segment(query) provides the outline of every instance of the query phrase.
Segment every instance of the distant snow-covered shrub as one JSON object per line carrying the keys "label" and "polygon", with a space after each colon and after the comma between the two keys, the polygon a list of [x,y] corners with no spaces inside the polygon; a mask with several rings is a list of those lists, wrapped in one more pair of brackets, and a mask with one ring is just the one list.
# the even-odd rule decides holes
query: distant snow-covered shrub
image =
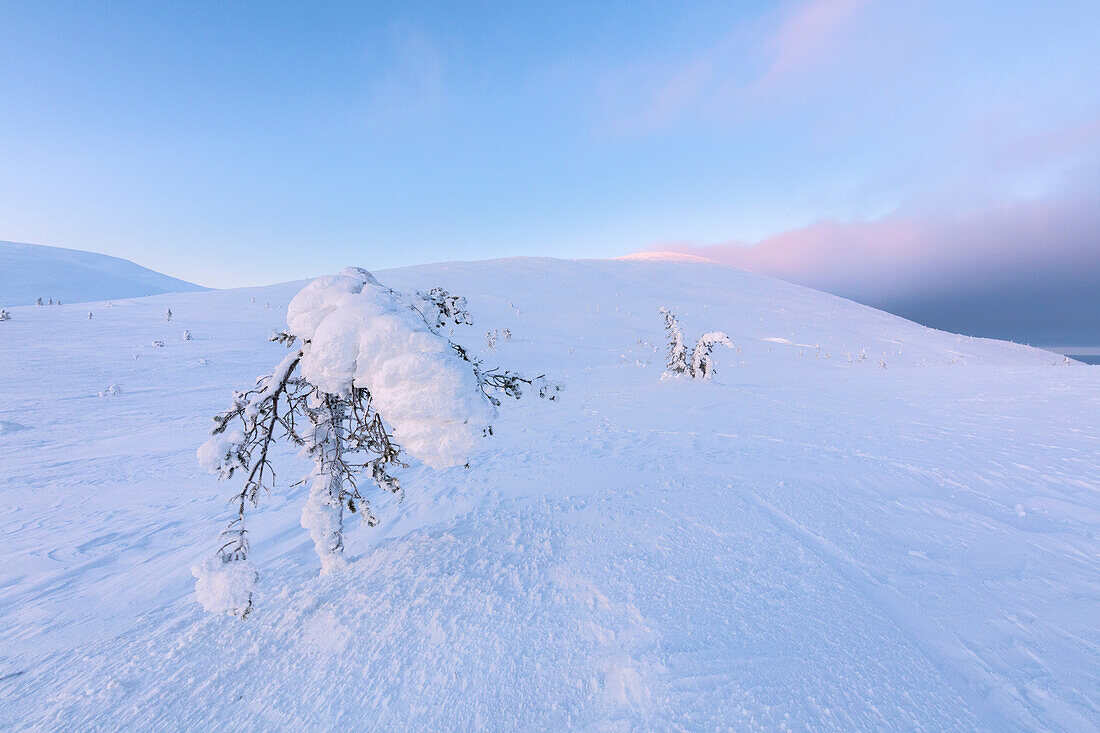
{"label": "distant snow-covered shrub", "polygon": [[733,349],[733,345],[728,336],[722,332],[715,331],[707,333],[700,337],[695,346],[693,353],[690,371],[693,377],[708,379],[712,377],[714,372],[712,353],[714,345],[721,344]]}
{"label": "distant snow-covered shrub", "polygon": [[182,340],[187,341],[193,340],[192,339],[192,333],[188,330],[184,330],[182,334]]}
{"label": "distant snow-covered shrub", "polygon": [[151,346],[155,347],[160,348],[164,347],[165,344],[163,340],[154,340],[151,342]]}
{"label": "distant snow-covered shrub", "polygon": [[117,384],[112,384],[105,389],[99,392],[97,396],[101,397],[114,396],[122,393],[121,387]]}
{"label": "distant snow-covered shrub", "polygon": [[0,309],[0,321],[6,321],[11,320],[10,312],[4,309]]}
{"label": "distant snow-covered shrub", "polygon": [[[223,480],[244,474],[243,488],[234,497],[237,515],[222,534],[223,543],[216,553],[222,565],[206,565],[199,583],[209,590],[225,582],[252,577],[234,566],[250,558],[245,519],[246,507],[275,487],[271,448],[277,441],[289,441],[314,462],[301,523],[309,532],[325,573],[343,563],[345,511],[360,515],[369,526],[377,523],[359,480],[364,476],[384,491],[397,492],[402,488],[396,473],[409,457],[436,469],[466,464],[481,437],[490,435],[501,393],[518,399],[526,387],[551,400],[562,388],[541,376],[529,379],[509,371],[487,370],[463,348],[440,334],[441,325],[469,318],[457,305],[465,301],[436,288],[433,297],[410,298],[381,285],[368,271],[353,267],[312,282],[296,295],[287,309],[287,330],[270,338],[290,349],[271,374],[260,377],[252,388],[235,394],[230,408],[215,417],[211,437],[197,451],[199,462]],[[242,616],[242,591],[229,604],[211,603],[216,608],[225,606]]]}
{"label": "distant snow-covered shrub", "polygon": [[658,310],[664,317],[669,351],[665,375],[687,375],[694,378],[710,379],[714,373],[714,368],[712,354],[714,346],[719,344],[734,348],[728,336],[722,332],[715,331],[704,334],[698,339],[692,351],[691,361],[687,362],[687,350],[684,340],[683,333],[678,321],[672,312],[663,307]]}
{"label": "distant snow-covered shrub", "polygon": [[668,374],[684,374],[688,372],[687,353],[682,330],[673,313],[662,306],[659,311],[664,317],[668,340],[669,353],[666,368]]}

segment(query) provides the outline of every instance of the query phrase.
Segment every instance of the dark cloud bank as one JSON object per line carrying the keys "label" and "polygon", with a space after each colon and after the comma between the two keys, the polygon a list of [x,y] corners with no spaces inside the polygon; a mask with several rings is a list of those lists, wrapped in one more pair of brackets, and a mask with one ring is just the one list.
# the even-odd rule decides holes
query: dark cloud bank
{"label": "dark cloud bank", "polygon": [[1018,203],[969,216],[936,221],[898,216],[868,223],[823,222],[777,235],[752,246],[735,243],[706,246],[678,245],[660,247],[705,257],[846,297],[939,329],[1040,345],[1100,346],[1100,197],[1070,201]]}

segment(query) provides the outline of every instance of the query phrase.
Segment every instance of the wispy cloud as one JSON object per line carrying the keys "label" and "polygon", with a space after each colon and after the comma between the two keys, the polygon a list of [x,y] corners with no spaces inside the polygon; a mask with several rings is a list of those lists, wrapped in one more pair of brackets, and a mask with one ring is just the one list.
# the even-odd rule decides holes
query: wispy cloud
{"label": "wispy cloud", "polygon": [[656,131],[692,115],[721,119],[744,115],[751,111],[746,106],[762,93],[773,92],[807,72],[829,66],[830,58],[840,46],[844,31],[873,0],[809,0],[797,4],[780,14],[769,14],[730,29],[711,44],[691,50],[685,58],[644,61],[607,73],[603,85],[608,108],[614,110],[612,128]]}
{"label": "wispy cloud", "polygon": [[443,57],[437,45],[423,32],[415,28],[394,25],[388,31],[380,48],[371,49],[370,55],[373,60],[366,95],[366,117],[369,125],[377,128],[400,127],[428,119],[439,111],[444,102],[444,68]]}
{"label": "wispy cloud", "polygon": [[849,24],[861,10],[870,5],[871,0],[811,0],[797,7],[771,36],[765,45],[772,57],[771,64],[756,82],[756,87],[767,87],[780,82],[783,78],[820,64],[822,56],[827,55],[843,29]]}

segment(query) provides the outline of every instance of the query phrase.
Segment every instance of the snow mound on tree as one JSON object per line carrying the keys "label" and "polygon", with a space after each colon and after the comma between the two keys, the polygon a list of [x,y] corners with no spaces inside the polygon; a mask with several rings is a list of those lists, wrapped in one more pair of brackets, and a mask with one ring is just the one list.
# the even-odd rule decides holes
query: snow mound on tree
{"label": "snow mound on tree", "polygon": [[240,615],[251,606],[251,597],[256,588],[258,575],[252,563],[246,560],[224,562],[221,558],[215,557],[193,566],[191,572],[196,579],[196,597],[205,610],[209,612]]}
{"label": "snow mound on tree", "polygon": [[430,330],[421,315],[363,269],[350,267],[336,275],[319,278],[305,287],[289,304],[287,314],[288,331],[306,342],[300,364],[301,376],[328,393],[344,395],[354,386],[369,389],[374,405],[408,455],[436,469],[464,464],[494,418],[494,409],[486,399],[469,364],[460,359],[447,341]]}

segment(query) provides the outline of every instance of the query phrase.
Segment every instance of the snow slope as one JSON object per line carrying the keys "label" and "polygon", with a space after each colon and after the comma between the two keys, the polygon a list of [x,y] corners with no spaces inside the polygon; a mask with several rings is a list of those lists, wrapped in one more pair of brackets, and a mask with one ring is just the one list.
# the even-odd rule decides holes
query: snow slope
{"label": "snow slope", "polygon": [[[440,285],[468,297],[475,327],[456,327],[454,338],[502,366],[548,375],[567,384],[561,400],[509,402],[470,467],[434,471],[416,463],[403,473],[405,500],[378,495],[373,508],[383,524],[349,531],[350,566],[324,578],[299,516],[306,488],[289,486],[309,468],[289,450],[280,456],[282,491],[268,498],[253,520],[253,556],[262,574],[254,612],[246,622],[204,613],[196,603],[189,566],[212,553],[231,489],[197,467],[194,450],[232,391],[275,365],[284,349],[265,342],[301,283],[255,289],[158,296],[75,309],[14,308],[0,339],[0,728],[44,729],[554,729],[1097,730],[1100,710],[1100,370],[1022,346],[940,333],[848,301],[731,268],[697,262],[512,260],[434,265],[375,273],[384,284],[401,289]],[[713,383],[663,379],[662,304],[676,312],[690,340],[711,329],[726,330],[740,351],[719,348]],[[505,327],[515,335],[488,352],[484,332]]]}
{"label": "snow slope", "polygon": [[147,269],[127,260],[96,253],[39,245],[0,241],[0,305],[5,306],[33,304],[37,298],[59,300],[63,303],[122,299],[173,292],[199,292],[206,288]]}

